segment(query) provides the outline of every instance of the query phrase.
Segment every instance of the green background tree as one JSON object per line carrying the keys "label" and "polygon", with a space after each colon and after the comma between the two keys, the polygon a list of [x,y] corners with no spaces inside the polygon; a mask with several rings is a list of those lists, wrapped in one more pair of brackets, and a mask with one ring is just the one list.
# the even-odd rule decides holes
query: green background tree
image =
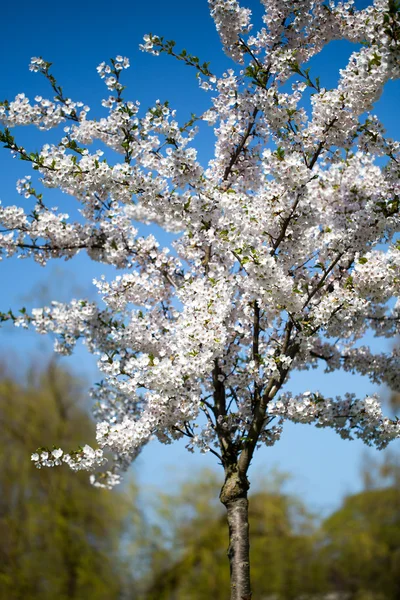
{"label": "green background tree", "polygon": [[[253,579],[254,597],[260,600],[271,598],[278,600],[322,600],[333,597],[339,600],[397,600],[400,596],[400,471],[396,454],[387,454],[382,462],[377,464],[367,459],[365,463],[365,488],[362,492],[346,497],[340,507],[325,519],[311,513],[303,501],[285,493],[282,478],[274,483],[268,482],[251,496],[250,526],[252,535],[251,556],[254,572]],[[185,482],[178,491],[158,498],[158,525],[154,532],[156,541],[153,545],[148,562],[150,569],[145,590],[140,597],[146,600],[225,600],[228,577],[224,565],[227,542],[223,512],[215,518],[214,489],[218,489],[218,481],[207,471],[198,480]]]}
{"label": "green background tree", "polygon": [[126,570],[119,551],[120,539],[133,499],[124,493],[113,493],[93,488],[89,483],[87,473],[73,473],[69,469],[39,470],[33,468],[30,453],[45,440],[50,445],[56,440],[62,440],[67,447],[75,447],[93,433],[93,425],[83,406],[83,383],[52,363],[39,375],[35,375],[36,369],[32,368],[24,383],[17,383],[14,377],[3,373],[0,385],[0,600],[113,600],[119,598],[126,583]]}
{"label": "green background tree", "polygon": [[[216,498],[220,482],[215,472],[204,471],[185,481],[175,489],[158,495],[138,489],[133,482],[119,491],[97,490],[89,484],[87,473],[73,473],[68,469],[36,470],[30,460],[30,453],[44,440],[50,447],[55,439],[73,448],[91,435],[93,425],[86,410],[83,382],[51,362],[44,372],[33,366],[25,378],[10,375],[3,367],[0,372],[0,600],[220,600],[225,600],[229,574],[225,568],[227,538],[223,513]],[[344,600],[397,600],[400,596],[400,470],[398,455],[387,454],[380,464],[367,459],[364,466],[364,491],[344,499],[341,507],[324,520],[309,510],[305,501],[285,492],[285,476],[277,475],[262,483],[252,495],[250,516],[254,593],[255,599],[274,598],[278,600],[321,600],[331,593]]]}
{"label": "green background tree", "polygon": [[[152,566],[152,581],[143,597],[147,600],[225,600],[229,575],[223,565],[226,559],[227,537],[223,512],[214,505],[219,482],[215,475],[205,470],[194,480],[185,482],[175,494],[166,494],[158,500],[158,514],[164,536],[164,560],[160,560],[162,553],[158,546]],[[269,596],[285,599],[293,599],[306,594],[311,595],[326,591],[327,579],[324,572],[325,564],[318,560],[316,542],[317,528],[316,519],[299,499],[283,492],[283,477],[266,483],[262,490],[251,496],[250,527],[252,537],[251,554],[253,577],[254,597],[259,599]]]}

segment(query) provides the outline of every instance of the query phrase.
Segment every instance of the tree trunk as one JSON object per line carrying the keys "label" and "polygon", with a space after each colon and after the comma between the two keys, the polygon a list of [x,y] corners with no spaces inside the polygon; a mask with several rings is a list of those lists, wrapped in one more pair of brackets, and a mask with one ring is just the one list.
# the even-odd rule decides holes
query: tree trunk
{"label": "tree trunk", "polygon": [[229,541],[228,556],[230,563],[230,573],[231,591],[230,600],[251,600],[252,596],[250,578],[249,536],[248,503],[247,493],[248,485],[247,479],[241,482],[237,473],[228,475],[222,488],[220,496],[221,502],[225,505],[227,512],[227,518],[229,529]]}

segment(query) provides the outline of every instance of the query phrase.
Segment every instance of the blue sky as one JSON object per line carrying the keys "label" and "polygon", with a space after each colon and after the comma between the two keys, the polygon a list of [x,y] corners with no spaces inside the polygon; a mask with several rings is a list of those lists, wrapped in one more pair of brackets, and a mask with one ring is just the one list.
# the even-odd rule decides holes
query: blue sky
{"label": "blue sky", "polygon": [[[2,6],[3,26],[0,42],[2,64],[0,99],[10,98],[23,91],[30,97],[50,94],[44,80],[27,69],[31,56],[42,56],[53,64],[53,71],[64,88],[66,95],[89,104],[93,115],[101,114],[100,99],[109,94],[95,70],[99,63],[119,54],[130,57],[132,67],[123,75],[128,89],[126,96],[140,101],[145,110],[157,99],[166,100],[177,110],[179,120],[186,121],[192,112],[201,113],[208,105],[207,95],[199,90],[192,70],[168,56],[154,57],[140,52],[138,46],[145,33],[151,32],[176,41],[178,49],[185,48],[203,61],[211,61],[211,69],[218,74],[231,65],[222,52],[205,0],[171,0],[167,3],[156,0],[149,2],[121,0],[114,4],[104,0],[91,0],[73,5],[44,0],[39,5],[23,0],[16,4],[6,3]],[[361,442],[345,442],[330,430],[318,430],[309,426],[287,425],[281,440],[274,448],[259,450],[250,474],[254,487],[262,474],[274,466],[293,474],[291,489],[300,493],[314,506],[327,510],[336,506],[344,494],[360,487],[359,467],[365,448]],[[91,280],[103,273],[111,276],[112,270],[89,260],[82,255],[68,262],[54,261],[44,269],[29,260],[7,260],[0,264],[2,287],[0,310],[24,306],[39,306],[50,299],[67,300],[73,297],[95,296]],[[135,467],[136,475],[144,485],[171,486],[196,468],[216,466],[214,456],[189,454],[181,443],[165,447],[153,442],[140,456]],[[340,373],[325,375],[322,370],[296,374],[290,387],[294,391],[313,389],[331,395],[352,391],[362,396],[377,389],[367,379]],[[33,333],[5,327],[0,332],[0,350],[13,364],[25,364],[33,357],[44,361],[51,348],[50,341]],[[334,42],[312,61],[312,74],[320,76],[322,85],[329,87],[334,85],[353,48],[345,42]],[[5,205],[23,202],[15,190],[16,179],[30,173],[29,166],[11,158],[5,149],[0,154],[1,183],[0,199]],[[377,107],[377,113],[393,137],[399,137],[397,100],[400,89],[398,82],[390,82]],[[97,377],[95,362],[80,346],[76,354],[65,361],[92,383]],[[26,129],[17,132],[17,139],[33,152],[55,135]],[[203,162],[212,156],[212,130],[205,130],[198,145]],[[46,192],[53,204],[71,213],[73,200],[54,191]],[[256,0],[243,2],[260,16],[260,3]],[[372,339],[375,349],[382,350],[382,343]],[[371,456],[376,458],[377,452],[370,449]]]}

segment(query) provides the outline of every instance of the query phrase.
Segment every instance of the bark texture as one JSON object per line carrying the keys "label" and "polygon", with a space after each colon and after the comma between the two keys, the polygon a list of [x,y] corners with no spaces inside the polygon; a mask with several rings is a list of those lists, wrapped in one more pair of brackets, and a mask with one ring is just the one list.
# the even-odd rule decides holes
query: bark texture
{"label": "bark texture", "polygon": [[236,472],[228,476],[222,489],[220,497],[221,501],[225,506],[227,511],[227,518],[229,529],[229,542],[228,555],[230,563],[230,570],[231,592],[230,600],[251,600],[252,594],[250,577],[249,534],[248,503],[247,492],[248,486],[247,479],[242,482]]}

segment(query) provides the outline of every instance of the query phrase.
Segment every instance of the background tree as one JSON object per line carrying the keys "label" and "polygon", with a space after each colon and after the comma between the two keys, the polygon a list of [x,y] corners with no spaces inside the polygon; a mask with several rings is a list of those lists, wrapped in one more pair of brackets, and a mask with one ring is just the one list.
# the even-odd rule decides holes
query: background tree
{"label": "background tree", "polygon": [[[379,337],[392,337],[398,330],[400,305],[389,301],[399,294],[400,275],[399,214],[399,143],[387,137],[380,121],[371,112],[387,81],[400,78],[400,25],[398,0],[379,0],[360,11],[351,3],[325,3],[321,0],[263,0],[265,11],[260,30],[252,29],[251,12],[233,0],[209,0],[210,10],[226,53],[234,60],[233,68],[218,77],[195,56],[175,50],[175,43],[153,35],[146,35],[142,50],[168,53],[196,70],[202,88],[214,94],[201,120],[215,126],[215,153],[207,166],[200,165],[193,143],[196,117],[180,125],[167,101],[140,113],[139,104],[126,99],[121,77],[130,60],[120,55],[97,68],[111,94],[101,105],[110,112],[90,119],[88,106],[70,99],[53,76],[50,63],[39,57],[32,58],[31,71],[40,72],[50,83],[53,98],[38,97],[31,103],[23,94],[1,104],[0,117],[4,127],[0,139],[13,155],[31,165],[45,187],[58,189],[78,199],[78,213],[72,217],[53,208],[29,175],[17,182],[19,192],[36,203],[30,212],[16,205],[0,208],[0,244],[5,255],[30,256],[42,264],[53,258],[70,258],[83,250],[94,260],[122,269],[114,281],[95,281],[103,303],[75,300],[16,315],[11,311],[1,318],[56,335],[56,351],[69,354],[81,337],[96,355],[105,379],[92,394],[97,400],[97,450],[87,445],[69,454],[60,448],[41,447],[31,456],[38,466],[57,466],[65,462],[73,469],[95,470],[105,464],[104,448],[112,451],[116,459],[91,479],[97,485],[113,486],[152,435],[166,443],[187,436],[189,448],[212,452],[223,466],[225,479],[219,496],[228,514],[232,600],[247,600],[251,597],[248,510],[248,471],[257,446],[278,441],[284,420],[332,427],[345,439],[357,437],[381,449],[400,434],[400,421],[383,417],[379,397],[357,398],[356,393],[328,399],[315,390],[294,394],[285,387],[291,372],[325,364],[328,371],[342,369],[400,389],[399,353],[374,352],[359,342],[370,329]],[[327,89],[306,65],[330,41],[339,39],[357,44],[334,89]],[[11,133],[12,126],[35,125],[44,129],[62,126],[60,140],[31,153]],[[141,237],[136,222],[155,223],[176,236],[171,248],[161,248],[153,235]],[[113,163],[111,149],[120,157]]]}
{"label": "background tree", "polygon": [[[160,542],[164,547],[164,562],[158,562],[160,547],[156,553],[156,560],[152,565],[149,584],[142,595],[147,600],[205,600],[211,597],[216,600],[224,600],[229,582],[229,574],[224,567],[226,559],[226,544],[225,517],[222,510],[215,503],[220,482],[212,472],[205,471],[192,480],[186,481],[175,494],[166,494],[158,500],[158,519],[165,538]],[[249,518],[252,535],[251,554],[253,590],[256,598],[272,597],[287,600],[320,593],[327,589],[325,564],[319,560],[316,541],[317,525],[316,520],[298,498],[285,494],[282,487],[285,477],[269,478],[258,492],[251,495]]]}
{"label": "background tree", "polygon": [[[300,499],[284,493],[283,480],[268,481],[250,496],[249,518],[252,535],[251,555],[253,592],[257,598],[275,598],[279,600],[337,598],[341,600],[396,600],[399,596],[400,521],[399,470],[398,455],[386,453],[384,460],[376,463],[369,458],[365,462],[365,488],[360,493],[349,495],[338,509],[322,520],[319,515],[312,515]],[[189,600],[224,599],[228,575],[224,569],[225,528],[223,512],[214,504],[218,482],[213,473],[205,472],[194,481],[186,481],[177,492],[158,497],[157,528],[147,532],[150,570],[142,584],[140,599],[148,600]]]}
{"label": "background tree", "polygon": [[326,519],[322,525],[321,534],[323,539],[321,557],[326,564],[329,575],[329,588],[333,589],[351,600],[395,600],[400,595],[400,579],[399,575],[400,559],[400,473],[398,455],[388,455],[380,464],[369,464],[365,490],[360,493],[347,497],[339,510]]}
{"label": "background tree", "polygon": [[33,470],[29,455],[30,447],[59,438],[68,447],[75,446],[92,435],[92,423],[83,405],[85,383],[51,362],[45,371],[33,365],[25,383],[3,370],[0,381],[0,597],[4,600],[119,600],[130,582],[120,553],[120,541],[129,512],[133,514],[133,496],[126,494],[95,490],[84,475],[62,470],[51,472],[47,470]]}

